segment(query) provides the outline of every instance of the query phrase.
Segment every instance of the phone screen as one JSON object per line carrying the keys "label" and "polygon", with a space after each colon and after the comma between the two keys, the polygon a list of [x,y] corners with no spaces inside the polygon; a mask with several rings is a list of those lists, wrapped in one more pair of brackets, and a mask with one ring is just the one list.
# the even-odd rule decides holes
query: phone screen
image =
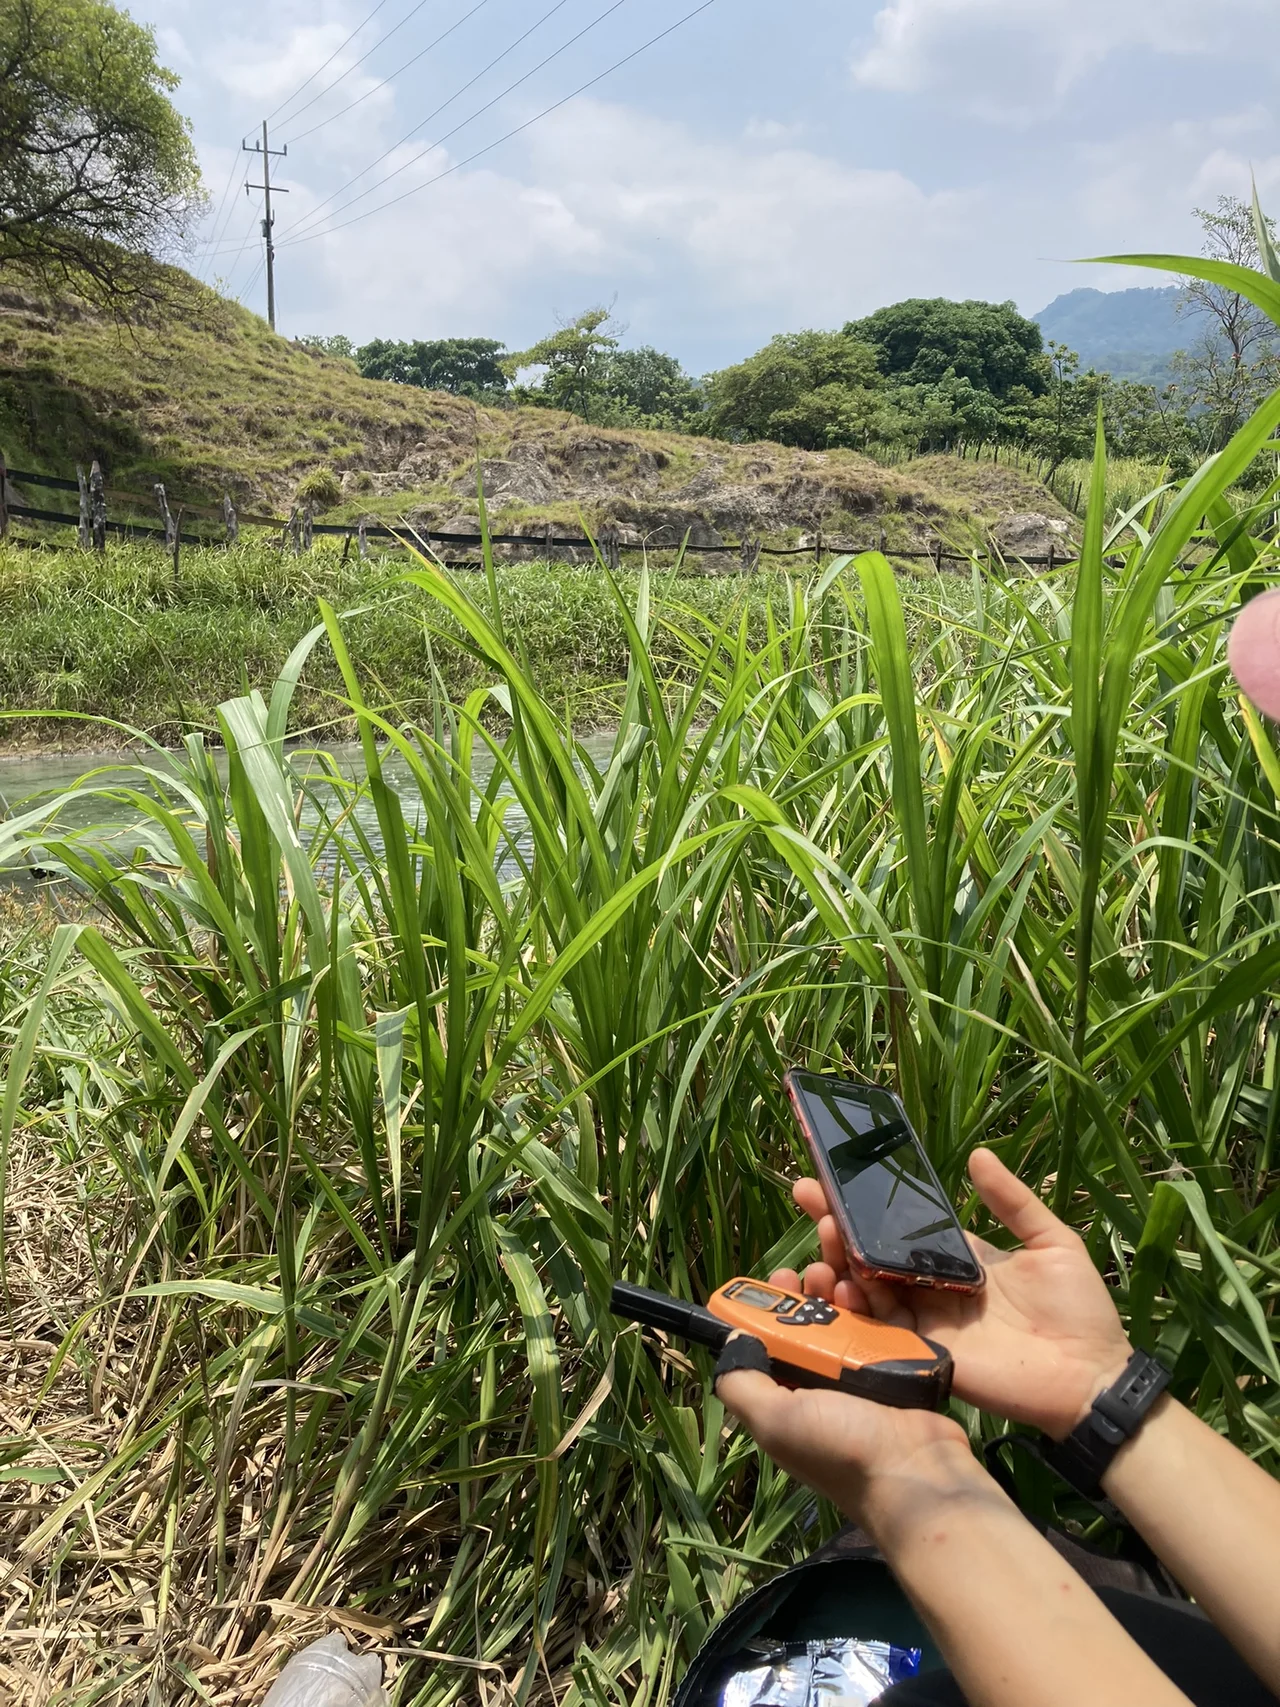
{"label": "phone screen", "polygon": [[874,1086],[854,1086],[812,1075],[793,1075],[815,1141],[826,1154],[861,1254],[872,1262],[980,1283],[981,1273],[956,1220],[955,1213],[932,1172],[895,1096]]}

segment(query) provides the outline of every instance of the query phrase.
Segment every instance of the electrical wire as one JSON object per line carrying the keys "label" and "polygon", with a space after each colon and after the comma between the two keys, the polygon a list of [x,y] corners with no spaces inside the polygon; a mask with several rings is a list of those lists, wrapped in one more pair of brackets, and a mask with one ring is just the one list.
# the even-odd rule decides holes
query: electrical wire
{"label": "electrical wire", "polygon": [[229,288],[243,256],[253,243],[256,235],[260,234],[260,218],[255,208],[245,230],[231,256],[225,277],[225,293],[230,294]]}
{"label": "electrical wire", "polygon": [[[363,94],[327,118],[321,120],[307,130],[290,138],[290,142],[296,143],[312,135],[329,124],[344,116],[380,90],[388,85],[424,57],[484,6],[489,3],[489,0],[479,0],[476,5],[453,25],[425,47],[416,55],[387,76],[381,79]],[[511,46],[516,46],[545,21],[545,16]],[[558,10],[568,0],[557,0],[557,5],[553,7],[552,11]],[[513,49],[508,48],[500,58]],[[462,88],[470,87],[469,83]],[[490,61],[490,65],[498,62]]]}
{"label": "electrical wire", "polygon": [[214,248],[218,243],[229,220],[234,201],[231,197],[231,189],[240,161],[237,156],[233,156],[230,170],[222,193],[216,205],[212,229],[208,239],[196,246],[204,252],[197,275],[202,281]]}
{"label": "electrical wire", "polygon": [[[331,235],[404,200],[452,175],[521,133],[605,79],[715,4],[717,0],[702,0],[701,4],[576,89],[487,145],[433,177],[348,220],[324,230],[306,233],[288,240],[290,245],[308,242],[317,238]],[[415,160],[432,151],[434,144],[424,150]],[[363,197],[355,197],[350,205]],[[387,182],[394,173],[380,182]],[[379,187],[375,185],[364,195]],[[287,246],[283,240],[279,247]]]}
{"label": "electrical wire", "polygon": [[[398,24],[377,40],[363,55],[344,70],[328,85],[313,96],[286,121],[289,125],[296,122],[302,115],[356,70],[409,22],[427,4],[427,0],[418,1]],[[487,0],[479,0],[483,5]]]}
{"label": "electrical wire", "polygon": [[258,265],[245,284],[236,294],[234,300],[238,303],[243,303],[244,299],[254,287],[265,268],[265,253]]}
{"label": "electrical wire", "polygon": [[[611,4],[563,44],[452,128],[371,185],[335,209],[330,217],[334,217],[376,191],[460,132],[575,44],[628,1],[613,0]],[[321,211],[366,174],[391,156],[456,98],[451,96],[368,166],[349,180],[282,234],[282,243],[303,241],[315,233],[300,234],[317,219]]]}
{"label": "electrical wire", "polygon": [[377,3],[362,21],[329,57],[318,67],[283,101],[268,115],[267,122],[271,122],[302,93],[302,91],[322,73],[371,21],[387,0],[377,0]]}

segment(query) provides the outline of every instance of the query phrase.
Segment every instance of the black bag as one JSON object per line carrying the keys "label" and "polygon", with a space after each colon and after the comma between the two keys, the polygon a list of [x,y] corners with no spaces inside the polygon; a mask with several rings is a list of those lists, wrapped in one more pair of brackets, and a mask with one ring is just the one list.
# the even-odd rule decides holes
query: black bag
{"label": "black bag", "polygon": [[[696,1655],[677,1692],[671,1707],[718,1707],[725,1684],[735,1673],[765,1664],[783,1650],[802,1651],[808,1641],[845,1637],[890,1643],[897,1648],[920,1649],[920,1673],[944,1671],[944,1663],[927,1630],[896,1583],[883,1558],[865,1533],[850,1523],[808,1558],[784,1571],[741,1601],[714,1627]],[[1029,1518],[1080,1576],[1096,1590],[1112,1590],[1186,1606],[1185,1597],[1160,1566],[1154,1574],[1142,1557],[1114,1556]],[[1131,1531],[1125,1544],[1130,1552],[1146,1553]]]}

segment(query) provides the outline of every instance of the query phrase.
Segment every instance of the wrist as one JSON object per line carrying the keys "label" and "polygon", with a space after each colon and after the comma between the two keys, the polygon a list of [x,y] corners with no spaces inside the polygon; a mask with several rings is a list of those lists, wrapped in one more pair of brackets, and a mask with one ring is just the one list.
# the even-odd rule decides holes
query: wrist
{"label": "wrist", "polygon": [[1067,1416],[1055,1418],[1052,1425],[1044,1425],[1044,1430],[1052,1439],[1061,1442],[1088,1417],[1097,1398],[1121,1378],[1133,1354],[1133,1350],[1126,1338],[1120,1340],[1100,1357],[1084,1384],[1075,1410]]}
{"label": "wrist", "polygon": [[856,1515],[886,1557],[891,1557],[900,1537],[925,1515],[972,1500],[1004,1497],[970,1448],[968,1440],[957,1429],[958,1438],[932,1447],[870,1476],[861,1491]]}

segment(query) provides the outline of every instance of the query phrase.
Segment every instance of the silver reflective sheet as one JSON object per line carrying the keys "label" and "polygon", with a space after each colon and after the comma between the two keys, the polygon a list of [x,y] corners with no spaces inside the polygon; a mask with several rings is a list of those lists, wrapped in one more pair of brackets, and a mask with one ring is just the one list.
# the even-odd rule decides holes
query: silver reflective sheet
{"label": "silver reflective sheet", "polygon": [[805,1649],[767,1666],[757,1666],[737,1672],[724,1684],[719,1707],[863,1707],[878,1700],[895,1682],[919,1672],[920,1650],[898,1648],[884,1642],[854,1638],[831,1638],[807,1642]]}

